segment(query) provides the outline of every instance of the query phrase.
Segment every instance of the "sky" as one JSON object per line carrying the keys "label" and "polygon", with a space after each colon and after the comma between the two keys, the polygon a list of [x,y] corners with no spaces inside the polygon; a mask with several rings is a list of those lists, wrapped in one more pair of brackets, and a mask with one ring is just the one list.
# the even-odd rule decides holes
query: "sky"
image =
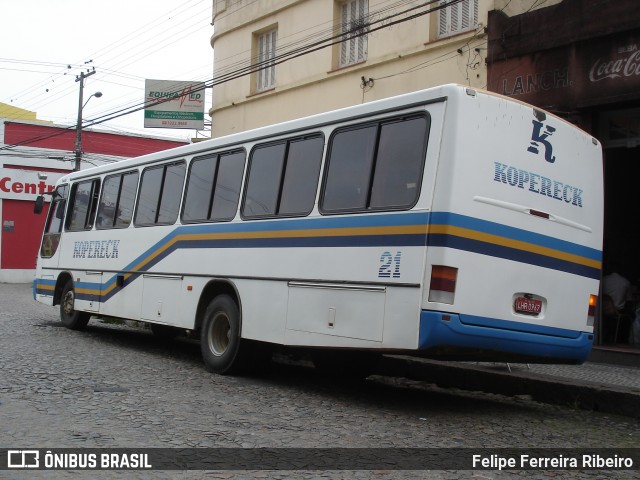
{"label": "sky", "polygon": [[[201,81],[213,79],[213,50],[210,44],[212,33],[212,0],[111,0],[107,3],[84,0],[0,0],[2,19],[0,30],[0,102],[35,112],[38,119],[65,126],[76,125],[78,110],[79,84],[75,78],[83,71],[97,71],[85,80],[84,101],[99,90],[103,96],[90,98],[82,112],[84,122],[136,105],[141,106],[145,99],[144,79]],[[208,131],[143,128],[144,114],[140,111],[96,125],[93,129],[117,133],[126,132],[150,136],[185,139],[210,136]],[[211,105],[211,92],[208,88],[205,103],[205,130],[210,120],[207,112]]]}

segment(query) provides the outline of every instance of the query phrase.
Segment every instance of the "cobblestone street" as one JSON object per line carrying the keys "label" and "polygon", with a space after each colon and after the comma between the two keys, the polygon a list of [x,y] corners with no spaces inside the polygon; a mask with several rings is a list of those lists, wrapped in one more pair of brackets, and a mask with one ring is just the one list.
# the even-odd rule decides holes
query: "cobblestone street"
{"label": "cobblestone street", "polygon": [[[64,329],[58,321],[58,310],[33,302],[30,285],[0,285],[0,439],[4,448],[189,447],[364,447],[449,447],[594,448],[599,447],[626,448],[639,446],[640,426],[636,419],[547,405],[520,398],[441,388],[421,382],[389,377],[370,377],[367,381],[338,384],[317,375],[313,369],[276,365],[260,377],[231,377],[209,374],[203,369],[198,343],[181,339],[171,343],[160,342],[144,329],[106,324],[94,319],[83,333]],[[0,471],[1,478],[372,478],[549,478],[542,472],[404,472],[400,471],[258,472],[65,472],[26,472]],[[629,472],[566,472],[570,478],[628,478]]]}

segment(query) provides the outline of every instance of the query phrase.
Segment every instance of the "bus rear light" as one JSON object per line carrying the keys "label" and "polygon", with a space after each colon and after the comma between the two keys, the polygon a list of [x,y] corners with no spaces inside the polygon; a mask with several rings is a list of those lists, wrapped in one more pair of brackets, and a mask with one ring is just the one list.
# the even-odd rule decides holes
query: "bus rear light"
{"label": "bus rear light", "polygon": [[442,303],[453,304],[456,286],[458,268],[438,265],[433,265],[432,268],[428,301]]}
{"label": "bus rear light", "polygon": [[589,300],[588,314],[587,323],[588,326],[593,326],[595,322],[595,318],[597,307],[598,296],[593,294],[591,294]]}

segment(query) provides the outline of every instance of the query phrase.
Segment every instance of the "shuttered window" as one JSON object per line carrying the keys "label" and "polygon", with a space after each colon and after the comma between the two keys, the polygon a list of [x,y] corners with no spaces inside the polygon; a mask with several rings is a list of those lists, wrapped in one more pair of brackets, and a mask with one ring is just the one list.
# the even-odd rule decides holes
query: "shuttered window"
{"label": "shuttered window", "polygon": [[[477,26],[478,20],[478,0],[463,0],[440,10],[439,11],[438,36],[440,38],[452,35],[473,29]],[[440,0],[440,6],[445,5],[452,2],[450,0]]]}
{"label": "shuttered window", "polygon": [[259,35],[257,45],[258,52],[257,61],[260,68],[257,72],[256,81],[256,91],[262,91],[275,88],[275,63],[274,65],[277,35],[277,28]]}
{"label": "shuttered window", "polygon": [[366,60],[367,56],[367,34],[366,36],[368,17],[368,0],[350,0],[343,2],[340,6],[340,24],[342,39],[340,46],[339,66],[342,67],[361,62]]}

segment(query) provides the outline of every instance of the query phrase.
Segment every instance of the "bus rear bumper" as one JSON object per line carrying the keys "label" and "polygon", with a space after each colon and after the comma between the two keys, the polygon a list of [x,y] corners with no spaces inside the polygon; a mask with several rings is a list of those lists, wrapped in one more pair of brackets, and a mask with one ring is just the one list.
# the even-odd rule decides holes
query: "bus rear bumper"
{"label": "bus rear bumper", "polygon": [[441,312],[422,310],[420,318],[419,351],[429,357],[457,360],[502,361],[530,363],[584,363],[591,350],[594,335],[590,333],[517,322],[513,322]]}

